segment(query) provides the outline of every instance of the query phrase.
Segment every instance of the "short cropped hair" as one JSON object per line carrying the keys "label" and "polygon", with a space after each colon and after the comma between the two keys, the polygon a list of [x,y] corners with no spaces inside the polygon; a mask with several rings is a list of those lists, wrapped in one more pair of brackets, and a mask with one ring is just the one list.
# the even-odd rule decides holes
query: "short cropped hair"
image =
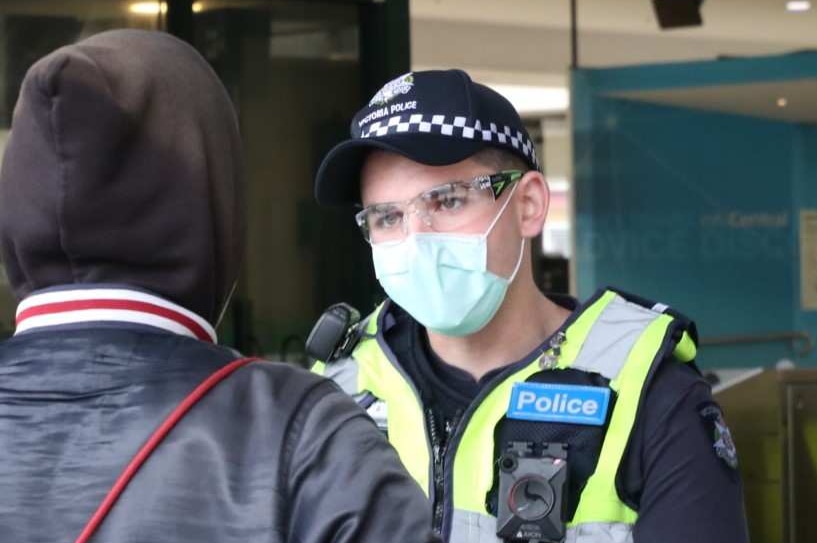
{"label": "short cropped hair", "polygon": [[489,167],[497,172],[508,170],[519,170],[525,172],[531,170],[527,162],[517,155],[511,152],[495,147],[488,147],[471,156],[472,158],[482,165]]}

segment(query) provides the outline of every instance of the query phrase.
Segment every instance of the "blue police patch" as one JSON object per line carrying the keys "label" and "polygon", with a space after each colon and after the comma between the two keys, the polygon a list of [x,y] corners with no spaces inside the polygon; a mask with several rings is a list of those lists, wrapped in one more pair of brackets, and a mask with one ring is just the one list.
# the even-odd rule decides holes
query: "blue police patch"
{"label": "blue police patch", "polygon": [[605,424],[610,396],[609,388],[546,383],[519,382],[514,384],[506,416],[512,419],[601,426]]}

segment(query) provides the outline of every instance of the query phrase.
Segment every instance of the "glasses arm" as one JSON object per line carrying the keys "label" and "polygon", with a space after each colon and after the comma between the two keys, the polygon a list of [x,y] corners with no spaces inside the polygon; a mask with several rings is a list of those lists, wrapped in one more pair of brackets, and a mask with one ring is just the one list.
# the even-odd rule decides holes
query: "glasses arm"
{"label": "glasses arm", "polygon": [[493,193],[495,199],[498,199],[503,192],[511,185],[523,177],[525,172],[518,170],[506,170],[487,177],[488,182]]}

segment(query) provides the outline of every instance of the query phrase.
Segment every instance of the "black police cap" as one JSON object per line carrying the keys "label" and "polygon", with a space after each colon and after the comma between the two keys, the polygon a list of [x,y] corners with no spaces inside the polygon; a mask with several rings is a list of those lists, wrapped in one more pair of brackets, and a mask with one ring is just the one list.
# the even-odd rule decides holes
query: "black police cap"
{"label": "black police cap", "polygon": [[519,156],[531,169],[541,170],[534,145],[517,112],[508,100],[488,87],[474,82],[461,70],[411,72],[388,82],[353,119],[351,125],[351,138],[335,146],[322,161],[316,177],[315,194],[321,204],[346,204],[359,202],[360,172],[367,153],[375,148],[396,153],[417,162],[433,166],[441,166],[457,163],[488,147],[504,149]]}

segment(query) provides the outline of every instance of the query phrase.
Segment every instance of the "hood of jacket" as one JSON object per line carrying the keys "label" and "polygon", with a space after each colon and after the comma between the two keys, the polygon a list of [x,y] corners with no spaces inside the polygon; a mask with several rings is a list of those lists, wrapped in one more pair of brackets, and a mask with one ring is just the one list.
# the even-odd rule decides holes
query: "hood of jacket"
{"label": "hood of jacket", "polygon": [[206,61],[189,45],[163,32],[116,29],[57,50],[35,63],[24,78],[0,172],[0,249],[10,284],[19,300],[35,290],[64,284],[120,283],[150,290],[195,312],[215,324],[237,278],[244,250],[245,228],[241,144],[236,114],[225,88]]}

